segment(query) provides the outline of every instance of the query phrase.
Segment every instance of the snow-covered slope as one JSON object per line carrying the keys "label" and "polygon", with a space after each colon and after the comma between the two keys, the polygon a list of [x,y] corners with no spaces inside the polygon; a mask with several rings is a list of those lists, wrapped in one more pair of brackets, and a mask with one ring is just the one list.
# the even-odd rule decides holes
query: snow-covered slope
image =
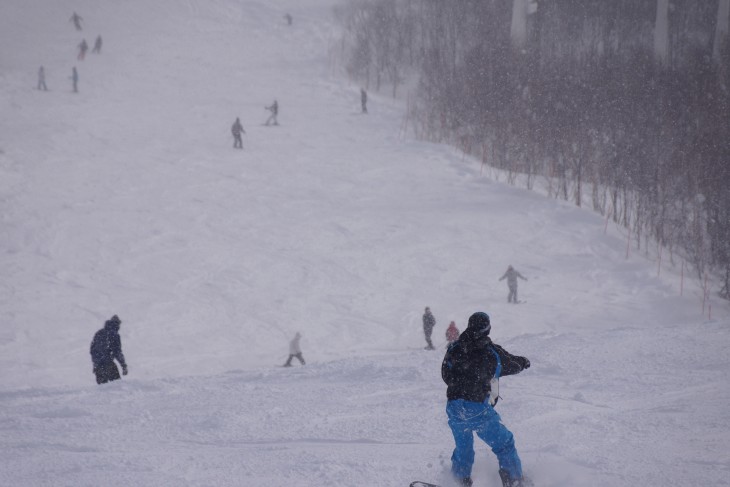
{"label": "snow-covered slope", "polygon": [[[659,277],[653,258],[634,253],[626,260],[624,235],[591,212],[480,177],[479,165],[446,148],[401,136],[402,105],[372,92],[368,116],[359,114],[359,88],[340,75],[337,30],[330,16],[334,0],[124,0],[5,0],[0,3],[0,476],[0,485],[260,485],[281,486],[404,485],[416,478],[442,480],[453,443],[443,413],[445,396],[439,373],[441,352],[424,352],[420,316],[426,304],[435,312],[437,344],[451,319],[462,329],[471,312],[485,309],[492,317],[494,339],[512,352],[530,357],[533,368],[502,383],[499,411],[516,436],[526,471],[541,486],[592,485],[728,485],[730,438],[728,338],[730,308],[715,300],[711,322],[702,316],[697,282],[687,278],[680,297],[679,269],[665,264]],[[98,388],[93,381],[87,347],[94,332],[115,312],[123,319],[121,334],[131,373],[124,380]],[[519,287],[523,305],[506,304],[506,283],[496,281],[511,263],[530,279]],[[474,476],[479,485],[498,485],[495,460],[481,445]],[[295,331],[302,332],[306,368],[280,369]],[[98,33],[104,37],[103,53],[77,61],[75,47],[84,37],[91,44]],[[243,151],[233,150],[230,126],[239,115],[246,130]],[[279,127],[262,127],[274,98],[280,105]],[[49,93],[34,90],[38,66],[45,65]],[[72,94],[69,78],[72,66],[79,68],[80,94]],[[68,20],[74,10],[84,18],[81,33]]]}

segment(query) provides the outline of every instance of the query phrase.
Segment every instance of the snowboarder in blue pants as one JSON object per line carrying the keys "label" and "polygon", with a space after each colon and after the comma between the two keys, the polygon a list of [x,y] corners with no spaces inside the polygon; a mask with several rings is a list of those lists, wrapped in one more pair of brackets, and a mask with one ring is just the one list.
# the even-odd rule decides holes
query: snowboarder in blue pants
{"label": "snowboarder in blue pants", "polygon": [[442,363],[442,377],[447,386],[447,417],[456,443],[452,456],[452,473],[460,484],[468,487],[472,485],[471,472],[474,460],[474,433],[489,446],[498,458],[500,477],[504,487],[524,487],[531,484],[523,477],[521,462],[515,446],[513,435],[502,422],[494,407],[498,399],[498,380],[501,376],[517,374],[531,365],[527,358],[513,355],[491,341],[489,335],[491,328],[489,316],[483,312],[476,312],[469,318],[468,325],[457,341],[450,345]]}

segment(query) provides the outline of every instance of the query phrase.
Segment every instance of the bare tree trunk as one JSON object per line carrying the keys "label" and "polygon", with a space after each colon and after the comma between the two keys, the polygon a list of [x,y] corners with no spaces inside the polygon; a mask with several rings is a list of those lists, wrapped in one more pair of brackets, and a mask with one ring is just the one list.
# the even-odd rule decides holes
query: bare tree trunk
{"label": "bare tree trunk", "polygon": [[715,62],[720,63],[722,54],[721,49],[729,32],[730,14],[730,0],[719,0],[717,18],[714,38],[713,53],[713,58]]}
{"label": "bare tree trunk", "polygon": [[575,159],[575,171],[574,178],[576,182],[575,193],[574,191],[575,198],[575,202],[576,206],[581,207],[582,205],[582,194],[583,186],[582,188],[583,170],[583,163],[579,155],[579,157]]}
{"label": "bare tree trunk", "polygon": [[525,47],[527,40],[527,0],[513,0],[513,7],[510,33],[513,45],[520,50]]}
{"label": "bare tree trunk", "polygon": [[654,29],[654,49],[656,58],[663,64],[667,66],[669,59],[669,21],[668,17],[669,9],[669,0],[657,0],[657,6],[656,19]]}

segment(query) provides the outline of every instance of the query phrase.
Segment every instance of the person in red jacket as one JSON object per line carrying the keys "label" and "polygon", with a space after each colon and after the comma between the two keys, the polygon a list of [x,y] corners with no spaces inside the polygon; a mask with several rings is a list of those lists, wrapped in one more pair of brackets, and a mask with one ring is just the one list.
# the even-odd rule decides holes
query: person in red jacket
{"label": "person in red jacket", "polygon": [[459,337],[460,333],[459,329],[456,326],[454,321],[451,321],[445,333],[447,341],[447,345],[452,343],[456,341]]}
{"label": "person in red jacket", "polygon": [[79,60],[84,60],[85,56],[86,53],[88,49],[88,45],[85,39],[84,38],[80,44],[79,43],[78,49],[79,47],[79,52],[77,58]]}

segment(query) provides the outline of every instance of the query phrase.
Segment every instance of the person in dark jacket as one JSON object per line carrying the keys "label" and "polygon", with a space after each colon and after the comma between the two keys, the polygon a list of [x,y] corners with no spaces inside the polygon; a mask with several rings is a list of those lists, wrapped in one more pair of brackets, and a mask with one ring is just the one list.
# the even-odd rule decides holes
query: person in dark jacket
{"label": "person in dark jacket", "polygon": [[246,133],[240,121],[240,117],[239,119],[238,116],[231,128],[232,135],[234,136],[234,148],[238,148],[242,149],[242,139],[241,134]]}
{"label": "person in dark jacket", "polygon": [[424,334],[427,345],[425,348],[427,350],[434,350],[431,338],[432,333],[434,326],[435,328],[436,321],[429,307],[426,307],[423,317],[422,316]]}
{"label": "person in dark jacket", "polygon": [[292,359],[296,357],[302,365],[306,365],[302,353],[300,343],[301,335],[298,331],[293,338],[290,343],[290,351],[288,359],[284,365],[284,367],[291,367]]}
{"label": "person in dark jacket", "polygon": [[498,398],[498,379],[502,376],[517,374],[531,365],[527,358],[513,355],[491,341],[489,335],[491,328],[489,316],[483,312],[476,312],[469,318],[468,325],[457,341],[448,347],[441,369],[442,377],[447,386],[447,408],[448,422],[455,440],[455,448],[452,455],[452,473],[460,484],[466,486],[472,486],[471,473],[474,460],[473,433],[490,446],[499,461],[499,474],[504,487],[523,487],[531,484],[523,477],[520,458],[515,447],[513,435],[504,425],[494,408]]}
{"label": "person in dark jacket", "polygon": [[74,23],[74,25],[77,31],[81,31],[82,30],[81,21],[83,20],[82,17],[75,12],[74,11],[69,21]]}
{"label": "person in dark jacket", "polygon": [[94,46],[91,53],[95,53],[100,54],[102,46],[102,39],[101,35],[98,35],[95,41]]}
{"label": "person in dark jacket", "polygon": [[123,376],[128,374],[128,368],[122,351],[121,340],[119,333],[121,321],[116,314],[110,320],[106,321],[103,328],[96,332],[90,346],[90,352],[93,365],[93,371],[96,376],[97,385],[120,379],[119,372],[114,360],[117,360],[122,367]]}

